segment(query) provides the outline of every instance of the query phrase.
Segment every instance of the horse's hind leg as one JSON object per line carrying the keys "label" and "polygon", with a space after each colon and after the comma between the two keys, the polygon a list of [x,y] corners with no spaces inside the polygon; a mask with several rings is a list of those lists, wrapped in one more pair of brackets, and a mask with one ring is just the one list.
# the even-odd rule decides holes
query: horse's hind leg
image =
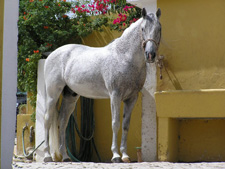
{"label": "horse's hind leg", "polygon": [[59,97],[62,91],[63,87],[56,86],[52,85],[47,85],[46,83],[46,110],[47,110],[45,114],[44,124],[45,130],[45,146],[44,151],[45,155],[44,158],[44,162],[49,162],[53,161],[51,155],[50,156],[49,138],[49,131],[53,121],[53,116],[56,116],[57,110],[56,105]]}
{"label": "horse's hind leg", "polygon": [[66,145],[66,128],[70,117],[74,109],[75,109],[76,103],[80,96],[75,93],[70,89],[66,86],[63,91],[63,98],[60,111],[59,118],[59,131],[60,143],[60,147],[59,149],[62,156],[62,161],[71,161],[68,155],[67,156]]}
{"label": "horse's hind leg", "polygon": [[135,104],[137,100],[138,96],[139,95],[135,95],[135,96],[129,99],[124,101],[124,107],[123,116],[122,131],[122,135],[121,142],[120,151],[122,154],[122,161],[125,162],[130,162],[129,156],[127,154],[127,136],[129,128],[130,120],[132,111]]}
{"label": "horse's hind leg", "polygon": [[121,98],[114,92],[110,97],[111,106],[112,122],[112,129],[113,133],[112,142],[111,150],[113,154],[112,160],[110,161],[115,162],[121,162],[121,159],[118,150],[117,139],[118,141],[118,133],[120,126],[120,110]]}

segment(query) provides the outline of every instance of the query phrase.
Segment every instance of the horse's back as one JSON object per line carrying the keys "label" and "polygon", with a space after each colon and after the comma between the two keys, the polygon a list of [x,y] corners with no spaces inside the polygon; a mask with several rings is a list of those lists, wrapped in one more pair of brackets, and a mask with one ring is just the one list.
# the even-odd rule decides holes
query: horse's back
{"label": "horse's back", "polygon": [[102,71],[104,71],[103,64],[105,64],[104,58],[105,60],[108,51],[104,48],[96,48],[90,47],[83,45],[72,44],[70,45],[65,45],[57,49],[50,54],[46,61],[45,68],[45,79],[51,83],[56,83],[63,86],[67,85],[75,92],[80,95],[88,97],[99,98],[109,98],[108,94],[102,74]]}

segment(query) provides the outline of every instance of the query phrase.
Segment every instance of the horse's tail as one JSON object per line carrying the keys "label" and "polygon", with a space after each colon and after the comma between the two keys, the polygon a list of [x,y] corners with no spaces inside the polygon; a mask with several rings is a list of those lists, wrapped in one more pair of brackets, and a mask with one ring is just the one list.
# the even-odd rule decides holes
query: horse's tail
{"label": "horse's tail", "polygon": [[[50,152],[52,157],[54,161],[61,161],[61,155],[59,149],[59,137],[58,122],[58,118],[59,114],[58,111],[55,113],[53,113],[52,122],[49,132],[49,142]],[[46,105],[47,101],[47,96],[46,85],[44,81],[45,95],[44,93],[45,100],[44,98],[45,102],[45,115],[47,112],[47,106],[46,108],[47,104]],[[57,105],[58,107],[58,102]]]}

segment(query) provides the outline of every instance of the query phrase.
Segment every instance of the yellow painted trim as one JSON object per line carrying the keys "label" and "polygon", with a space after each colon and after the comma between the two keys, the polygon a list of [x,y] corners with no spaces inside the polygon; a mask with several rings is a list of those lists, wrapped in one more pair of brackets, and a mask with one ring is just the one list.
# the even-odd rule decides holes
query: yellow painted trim
{"label": "yellow painted trim", "polygon": [[173,91],[157,92],[155,95],[157,111],[157,116],[159,117],[180,118],[224,118],[225,116],[225,111],[224,113],[225,107],[224,101],[225,99],[225,90],[223,89],[211,89],[207,90],[187,90]]}
{"label": "yellow painted trim", "polygon": [[[1,142],[1,129],[2,123],[1,125],[2,110],[1,112],[2,108],[2,104],[1,106],[2,100],[2,68],[3,52],[3,38],[4,22],[4,0],[1,0],[0,3],[0,144]],[[1,165],[1,143],[0,145],[0,167]]]}

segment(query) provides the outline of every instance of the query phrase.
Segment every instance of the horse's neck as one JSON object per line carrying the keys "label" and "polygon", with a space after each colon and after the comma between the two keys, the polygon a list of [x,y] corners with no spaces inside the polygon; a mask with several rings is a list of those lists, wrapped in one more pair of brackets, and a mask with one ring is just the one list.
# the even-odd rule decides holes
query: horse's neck
{"label": "horse's neck", "polygon": [[121,57],[127,60],[129,60],[133,62],[135,62],[135,64],[140,64],[141,67],[145,62],[143,54],[142,41],[143,41],[141,33],[141,27],[140,27],[142,20],[142,18],[140,19],[125,30],[121,37],[117,39],[116,47],[119,52],[123,54]]}

